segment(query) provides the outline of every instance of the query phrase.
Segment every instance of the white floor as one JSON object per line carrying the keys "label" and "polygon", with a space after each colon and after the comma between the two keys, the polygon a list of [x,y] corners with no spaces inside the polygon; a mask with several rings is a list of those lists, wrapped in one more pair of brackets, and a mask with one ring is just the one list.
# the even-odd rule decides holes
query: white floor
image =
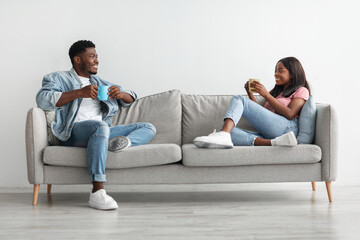
{"label": "white floor", "polygon": [[0,239],[163,239],[324,239],[360,239],[360,186],[337,186],[335,181],[333,185],[334,202],[329,204],[324,183],[317,183],[317,192],[312,192],[310,183],[227,184],[215,185],[174,185],[106,186],[107,192],[118,201],[119,209],[114,211],[98,211],[87,207],[88,194],[91,185],[75,186],[62,186],[54,185],[52,194],[47,196],[44,184],[41,188],[37,207],[32,207],[32,188],[0,188]]}

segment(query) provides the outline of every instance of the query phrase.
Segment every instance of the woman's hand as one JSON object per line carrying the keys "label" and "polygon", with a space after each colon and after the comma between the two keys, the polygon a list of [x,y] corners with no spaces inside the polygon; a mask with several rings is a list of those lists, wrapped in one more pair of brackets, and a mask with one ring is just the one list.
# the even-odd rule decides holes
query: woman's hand
{"label": "woman's hand", "polygon": [[259,82],[256,81],[252,83],[253,88],[254,86],[254,90],[257,94],[258,93],[263,97],[266,99],[266,98],[269,93],[265,87],[264,85]]}
{"label": "woman's hand", "polygon": [[252,92],[250,92],[249,86],[250,88],[249,83],[249,81],[247,81],[244,86],[245,90],[246,90],[247,94],[252,101],[257,102]]}
{"label": "woman's hand", "polygon": [[250,91],[249,86],[250,88],[249,83],[249,81],[247,81],[244,86],[245,89],[249,97],[251,96],[249,95],[253,95]]}

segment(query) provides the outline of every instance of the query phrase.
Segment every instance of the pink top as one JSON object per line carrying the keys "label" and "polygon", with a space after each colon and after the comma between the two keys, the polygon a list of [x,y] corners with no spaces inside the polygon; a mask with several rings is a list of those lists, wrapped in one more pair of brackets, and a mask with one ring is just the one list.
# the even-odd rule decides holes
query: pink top
{"label": "pink top", "polygon": [[[309,93],[308,89],[304,87],[300,87],[300,88],[287,98],[283,97],[283,92],[280,93],[276,98],[281,104],[287,107],[289,107],[288,106],[294,98],[301,98],[305,100],[306,101],[309,97]],[[274,108],[267,102],[264,105],[265,108],[273,112],[275,112]],[[299,115],[295,116],[298,117],[299,117]]]}

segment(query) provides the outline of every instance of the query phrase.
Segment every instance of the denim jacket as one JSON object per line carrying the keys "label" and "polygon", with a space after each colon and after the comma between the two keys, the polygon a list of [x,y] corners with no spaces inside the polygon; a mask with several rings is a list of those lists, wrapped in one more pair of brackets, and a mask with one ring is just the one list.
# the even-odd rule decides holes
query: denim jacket
{"label": "denim jacket", "polygon": [[[71,69],[70,71],[60,71],[51,73],[44,76],[42,83],[42,87],[38,92],[36,96],[37,106],[46,111],[56,111],[56,117],[55,121],[51,123],[51,128],[53,133],[59,140],[64,141],[68,140],[70,138],[75,119],[83,98],[78,98],[60,107],[55,106],[56,102],[53,101],[55,95],[64,92],[75,90],[81,88],[81,82],[75,70]],[[119,104],[124,107],[128,107],[132,103],[126,103],[122,100],[109,98],[107,101],[101,101],[101,105],[102,119],[111,127],[112,125],[110,117],[114,115],[119,109]],[[105,81],[95,75],[90,75],[90,84],[98,86],[108,86],[115,85]],[[131,95],[135,102],[137,99],[136,92],[123,90],[121,86],[117,85],[122,92],[125,92]]]}

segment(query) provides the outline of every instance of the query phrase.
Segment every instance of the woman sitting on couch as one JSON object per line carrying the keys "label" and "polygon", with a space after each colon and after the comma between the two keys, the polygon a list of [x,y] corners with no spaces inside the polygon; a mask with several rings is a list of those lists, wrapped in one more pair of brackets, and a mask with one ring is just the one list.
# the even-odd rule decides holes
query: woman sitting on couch
{"label": "woman sitting on couch", "polygon": [[[195,138],[194,143],[197,147],[208,148],[231,148],[235,145],[236,146],[293,146],[297,145],[296,137],[298,133],[298,120],[299,114],[310,94],[310,88],[306,79],[305,73],[301,64],[295,57],[288,57],[282,59],[277,62],[275,70],[275,79],[276,83],[273,89],[269,93],[266,89],[260,82],[253,82],[250,87],[248,81],[244,86],[249,97],[248,99],[238,94],[232,98],[229,109],[225,115],[222,129],[218,132],[215,131],[209,135]],[[245,130],[235,127],[241,117],[245,117],[258,132],[254,132]],[[264,106],[257,103],[253,93],[250,92],[249,87],[253,88],[255,92],[259,93],[266,100]]]}

